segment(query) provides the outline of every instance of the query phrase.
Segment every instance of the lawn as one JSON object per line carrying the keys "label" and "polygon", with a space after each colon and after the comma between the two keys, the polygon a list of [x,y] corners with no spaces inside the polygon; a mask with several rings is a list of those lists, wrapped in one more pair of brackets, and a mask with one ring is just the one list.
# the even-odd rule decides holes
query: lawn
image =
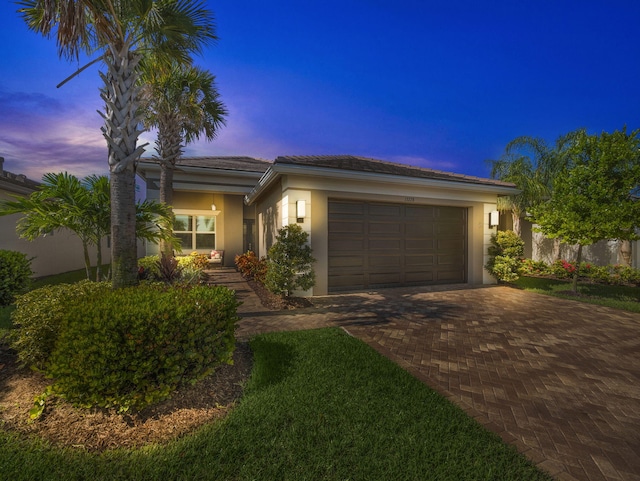
{"label": "lawn", "polygon": [[531,277],[520,277],[518,280],[512,283],[515,287],[530,291],[567,299],[577,300],[583,302],[616,308],[633,312],[640,312],[640,288],[631,286],[618,286],[601,284],[579,283],[578,288],[579,297],[566,292],[571,289],[571,282],[555,279]]}
{"label": "lawn", "polygon": [[0,464],[3,479],[22,480],[128,479],[137,480],[217,479],[222,480],[462,480],[551,480],[495,435],[488,432],[462,411],[362,342],[336,328],[308,331],[270,334],[257,337],[251,343],[255,360],[254,369],[242,400],[226,419],[209,424],[190,435],[166,445],[94,455],[81,450],[59,450],[38,441],[20,440],[0,430]]}

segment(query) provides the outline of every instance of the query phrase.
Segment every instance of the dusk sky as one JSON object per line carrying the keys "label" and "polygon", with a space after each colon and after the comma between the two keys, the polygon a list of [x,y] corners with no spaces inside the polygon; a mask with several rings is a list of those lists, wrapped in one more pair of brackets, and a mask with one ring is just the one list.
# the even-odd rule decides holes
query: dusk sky
{"label": "dusk sky", "polygon": [[[520,135],[542,137],[551,143],[559,136],[583,126],[593,133],[640,128],[640,4],[637,0],[443,1],[363,0],[285,1],[207,1],[216,18],[219,41],[196,59],[196,64],[211,71],[217,78],[218,88],[230,114],[217,140],[188,145],[185,156],[245,155],[271,160],[280,155],[350,154],[472,175],[489,176],[488,159],[498,158],[509,141]],[[79,176],[107,172],[106,143],[100,131],[99,67],[95,65],[59,89],[55,86],[79,66],[58,58],[55,42],[29,31],[10,0],[0,1],[0,156],[5,157],[4,169],[39,181],[43,173],[66,171]],[[152,149],[155,135],[152,131],[141,138]]]}

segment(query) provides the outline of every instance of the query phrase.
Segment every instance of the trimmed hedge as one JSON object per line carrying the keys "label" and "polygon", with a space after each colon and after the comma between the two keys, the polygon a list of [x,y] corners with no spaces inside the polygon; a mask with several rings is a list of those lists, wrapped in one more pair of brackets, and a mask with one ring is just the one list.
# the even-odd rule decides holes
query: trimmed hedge
{"label": "trimmed hedge", "polygon": [[27,290],[30,284],[32,274],[31,265],[31,260],[24,254],[20,252],[7,250],[0,250],[0,306],[7,306],[13,303],[17,295]]}
{"label": "trimmed hedge", "polygon": [[13,341],[12,346],[17,352],[19,360],[23,364],[39,370],[45,370],[60,331],[62,321],[67,312],[67,306],[75,299],[81,299],[81,303],[96,293],[107,291],[111,289],[111,283],[100,283],[84,280],[77,283],[46,286],[32,291],[18,297],[16,301],[16,308],[12,315],[12,323],[17,329],[12,331]]}
{"label": "trimmed hedge", "polygon": [[80,406],[97,406],[117,409],[122,412],[132,408],[141,409],[169,397],[171,393],[182,384],[197,381],[211,373],[220,363],[231,362],[235,344],[234,331],[237,318],[237,302],[234,292],[224,287],[197,286],[192,288],[176,288],[155,284],[96,293],[88,298],[75,298],[68,304],[56,344],[47,367],[47,374],[54,378],[53,392]]}
{"label": "trimmed hedge", "polygon": [[518,271],[521,263],[521,257],[524,253],[524,242],[514,231],[500,231],[491,236],[491,245],[488,249],[489,259],[485,267],[487,271],[499,280],[507,282],[518,280],[519,275]]}

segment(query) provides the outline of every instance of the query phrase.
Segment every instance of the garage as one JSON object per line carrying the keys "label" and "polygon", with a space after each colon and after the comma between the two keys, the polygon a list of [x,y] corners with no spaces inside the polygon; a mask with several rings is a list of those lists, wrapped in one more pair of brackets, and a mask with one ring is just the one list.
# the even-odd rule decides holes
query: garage
{"label": "garage", "polygon": [[333,292],[379,288],[466,282],[467,262],[467,209],[459,207],[369,202],[338,199],[328,199],[328,291]]}

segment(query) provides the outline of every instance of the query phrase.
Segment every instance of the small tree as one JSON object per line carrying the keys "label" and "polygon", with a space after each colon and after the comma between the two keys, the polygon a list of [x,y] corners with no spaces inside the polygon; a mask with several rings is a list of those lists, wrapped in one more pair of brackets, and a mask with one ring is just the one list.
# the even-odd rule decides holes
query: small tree
{"label": "small tree", "polygon": [[524,253],[524,242],[514,231],[501,231],[491,236],[491,245],[488,250],[489,260],[485,266],[485,269],[499,280],[507,282],[517,280],[519,276],[518,271],[520,264],[520,259]]}
{"label": "small tree", "polygon": [[[589,135],[583,130],[577,132],[570,153],[572,161],[555,183],[553,195],[549,200],[534,209],[533,216],[539,231],[551,238],[560,238],[566,243],[579,245],[575,265],[580,265],[583,246],[607,239],[633,240],[638,238],[634,230],[640,226],[640,204],[633,194],[640,182],[640,130],[628,134],[624,129],[611,134]],[[574,273],[572,290],[577,293],[578,269]]]}
{"label": "small tree", "polygon": [[308,243],[308,234],[297,224],[292,224],[284,227],[278,231],[275,242],[268,252],[267,269],[265,284],[272,293],[289,296],[294,289],[308,290],[315,285],[315,275],[312,265],[315,260],[312,256],[312,250]]}

